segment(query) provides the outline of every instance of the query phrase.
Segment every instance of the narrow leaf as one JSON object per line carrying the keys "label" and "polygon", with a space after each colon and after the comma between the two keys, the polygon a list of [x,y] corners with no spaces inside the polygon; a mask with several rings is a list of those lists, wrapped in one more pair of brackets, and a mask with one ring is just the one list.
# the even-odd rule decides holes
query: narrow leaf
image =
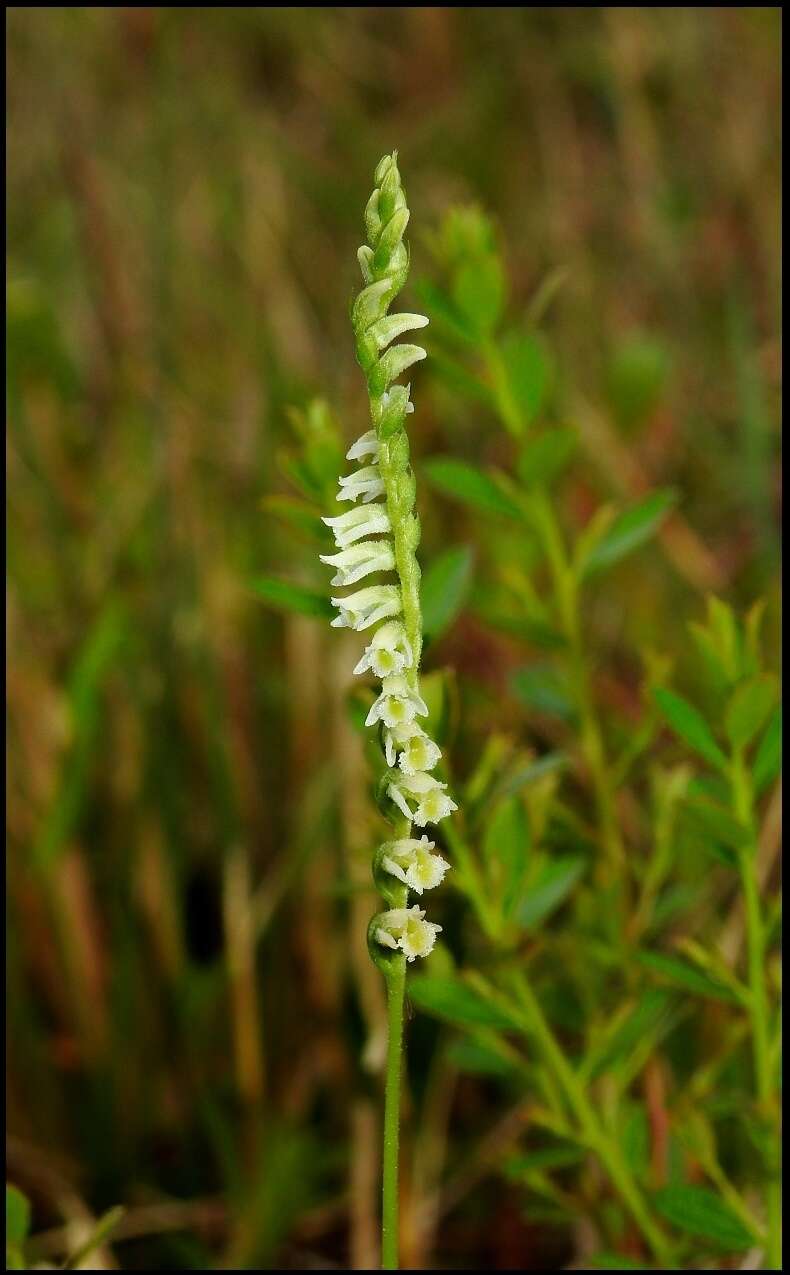
{"label": "narrow leaf", "polygon": [[519,1024],[513,1020],[497,1005],[493,1004],[458,978],[437,977],[426,975],[419,975],[408,980],[408,993],[415,1005],[429,1013],[446,1020],[467,1026],[481,1026],[507,1030],[518,1028]]}
{"label": "narrow leaf", "polygon": [[517,471],[520,479],[527,487],[548,484],[559,474],[569,461],[577,443],[577,432],[569,427],[561,428],[557,427],[549,430],[527,442],[518,458]]}
{"label": "narrow leaf", "polygon": [[676,1227],[693,1235],[713,1242],[728,1251],[741,1251],[753,1246],[753,1237],[737,1216],[721,1198],[707,1188],[685,1185],[668,1186],[653,1196],[653,1203],[660,1214]]}
{"label": "narrow leaf", "polygon": [[15,1186],[11,1184],[6,1184],[6,1243],[18,1247],[22,1245],[27,1237],[30,1228],[31,1212],[30,1204],[25,1195]]}
{"label": "narrow leaf", "polygon": [[532,928],[556,910],[569,894],[585,870],[586,861],[579,856],[562,856],[546,860],[540,869],[537,881],[522,898],[517,913],[518,921],[526,928]]}
{"label": "narrow leaf", "polygon": [[449,628],[459,613],[466,599],[472,579],[473,553],[469,546],[459,546],[447,550],[434,560],[422,578],[421,595],[424,628],[426,636],[434,641]]}
{"label": "narrow leaf", "polygon": [[639,963],[675,986],[681,987],[707,998],[729,1002],[734,1002],[736,998],[731,990],[722,984],[714,981],[686,962],[665,953],[653,952],[641,952],[636,955]]}
{"label": "narrow leaf", "polygon": [[782,710],[779,706],[775,711],[766,729],[758,747],[754,760],[753,771],[753,782],[758,795],[778,776],[782,762]]}
{"label": "narrow leaf", "polygon": [[615,518],[608,531],[597,543],[587,558],[583,573],[585,578],[611,566],[642,545],[652,536],[669,510],[676,502],[677,496],[670,488],[654,492]]}
{"label": "narrow leaf", "polygon": [[739,686],[728,705],[725,716],[725,725],[728,737],[733,745],[740,748],[747,747],[766,722],[777,700],[779,692],[777,679],[770,675],[763,675],[751,679]]}
{"label": "narrow leaf", "polygon": [[266,603],[277,610],[323,619],[330,619],[336,614],[328,596],[315,590],[286,581],[270,577],[259,577],[249,582],[251,590]]}
{"label": "narrow leaf", "polygon": [[437,489],[471,507],[485,513],[520,519],[522,515],[518,505],[510,498],[497,480],[496,471],[485,472],[466,462],[449,457],[438,456],[427,459],[421,468],[429,480]]}
{"label": "narrow leaf", "polygon": [[659,687],[654,692],[655,702],[673,730],[695,751],[712,764],[723,770],[727,768],[727,760],[714,738],[706,722],[698,710],[677,693]]}

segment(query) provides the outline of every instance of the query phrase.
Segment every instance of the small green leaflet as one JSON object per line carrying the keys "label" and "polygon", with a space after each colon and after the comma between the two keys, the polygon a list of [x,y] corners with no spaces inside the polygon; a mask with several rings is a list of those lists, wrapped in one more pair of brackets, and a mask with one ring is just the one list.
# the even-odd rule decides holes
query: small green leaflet
{"label": "small green leaflet", "polygon": [[488,868],[488,874],[501,901],[502,912],[505,917],[511,917],[519,896],[526,868],[531,836],[524,805],[517,797],[510,797],[500,802],[489,817],[483,840],[483,846]]}
{"label": "small green leaflet", "polygon": [[654,1030],[662,1019],[666,1019],[672,1000],[671,994],[657,988],[648,988],[630,1013],[590,1051],[584,1067],[584,1074],[594,1079],[608,1070],[620,1059],[629,1055],[638,1043],[649,1033]]}
{"label": "small green leaflet", "polygon": [[511,683],[516,695],[527,707],[539,712],[558,717],[562,720],[570,722],[575,719],[575,708],[563,678],[553,666],[546,664],[536,664],[513,671]]}
{"label": "small green leaflet", "polygon": [[577,443],[577,432],[569,427],[554,427],[529,440],[524,446],[518,459],[517,470],[520,480],[527,486],[547,485],[559,474],[569,461]]}
{"label": "small green leaflet", "polygon": [[636,954],[639,963],[674,985],[681,987],[707,998],[729,1002],[735,1001],[735,996],[729,988],[702,973],[693,966],[678,958],[664,953],[647,951]]}
{"label": "small green leaflet", "polygon": [[521,925],[527,928],[533,927],[553,912],[567,897],[585,870],[586,860],[580,856],[567,855],[545,860],[539,869],[536,880],[522,898],[517,910],[517,918]]}
{"label": "small green leaflet", "polygon": [[474,344],[477,338],[477,332],[475,326],[469,323],[465,315],[444,291],[429,281],[421,281],[416,288],[416,293],[430,318],[431,324],[444,333],[462,342]]}
{"label": "small green leaflet", "polygon": [[518,1030],[519,1024],[497,1005],[489,1001],[463,981],[456,978],[419,975],[409,979],[408,993],[414,1003],[420,1008],[440,1018],[467,1026],[480,1026],[497,1028],[501,1030]]}
{"label": "small green leaflet", "polygon": [[22,1245],[27,1237],[30,1228],[31,1212],[30,1204],[26,1197],[16,1186],[6,1183],[6,1237],[7,1243],[18,1247]]}
{"label": "small green leaflet", "polygon": [[758,747],[753,763],[753,780],[756,792],[761,793],[778,775],[782,762],[782,707],[777,707],[766,729]]}
{"label": "small green leaflet", "polygon": [[519,519],[523,518],[520,508],[509,496],[503,487],[501,477],[494,471],[485,472],[468,463],[451,457],[436,456],[423,461],[422,470],[430,483],[442,492],[481,512]]}
{"label": "small green leaflet", "polygon": [[481,1040],[468,1036],[462,1036],[452,1041],[447,1050],[447,1057],[458,1069],[469,1074],[502,1077],[512,1076],[517,1070],[513,1062],[492,1046]]}
{"label": "small green leaflet", "polygon": [[[523,421],[528,425],[539,416],[546,402],[552,378],[552,368],[546,348],[538,336],[531,332],[514,331],[508,334],[501,343],[502,360],[510,392],[518,407]],[[557,435],[563,431],[555,430],[551,435]]]}
{"label": "small green leaflet", "polygon": [[613,565],[647,541],[658,528],[664,517],[677,500],[676,493],[670,489],[662,489],[651,494],[615,518],[605,535],[597,541],[583,565],[582,576],[586,578]]}
{"label": "small green leaflet", "polygon": [[421,598],[424,631],[427,639],[435,640],[449,628],[461,610],[466,599],[472,579],[473,552],[470,546],[457,546],[447,550],[432,562],[422,579],[421,586]]}
{"label": "small green leaflet", "polygon": [[331,620],[336,614],[328,596],[315,590],[271,577],[258,577],[250,582],[250,587],[254,593],[270,606],[278,610],[326,620]]}
{"label": "small green leaflet", "polygon": [[765,724],[777,700],[779,692],[778,681],[774,676],[764,675],[750,679],[738,687],[728,704],[725,716],[725,725],[728,737],[733,745],[739,748],[746,748]]}
{"label": "small green leaflet", "polygon": [[473,328],[476,335],[482,337],[489,336],[500,320],[504,306],[506,293],[504,273],[499,258],[492,254],[487,254],[462,265],[457,270],[453,283],[453,299],[457,308],[463,316],[466,323]]}
{"label": "small green leaflet", "polygon": [[727,1251],[740,1251],[749,1248],[754,1242],[754,1238],[737,1216],[721,1198],[707,1188],[684,1185],[668,1186],[653,1196],[653,1203],[658,1212],[674,1226],[697,1237],[711,1241]]}
{"label": "small green leaflet", "polygon": [[715,740],[711,731],[699,711],[681,696],[667,689],[659,688],[654,691],[654,700],[671,727],[688,745],[713,765],[723,770],[727,769],[727,760]]}

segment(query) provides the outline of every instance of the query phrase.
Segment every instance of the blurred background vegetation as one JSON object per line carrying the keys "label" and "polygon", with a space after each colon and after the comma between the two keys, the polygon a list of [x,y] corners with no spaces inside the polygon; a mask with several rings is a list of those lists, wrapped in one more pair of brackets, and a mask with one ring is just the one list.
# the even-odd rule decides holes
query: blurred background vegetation
{"label": "blurred background vegetation", "polygon": [[[327,476],[304,474],[303,440],[325,427],[353,439],[365,428],[365,385],[353,358],[347,303],[359,285],[355,253],[376,160],[397,146],[412,213],[412,277],[404,302],[431,315],[428,361],[414,372],[412,433],[426,564],[456,545],[425,668],[442,680],[455,782],[469,781],[490,738],[530,759],[573,744],[573,716],[546,668],[540,636],[512,614],[530,554],[509,529],[450,499],[438,455],[509,468],[512,440],[483,391],[443,340],[440,282],[453,265],[453,207],[485,209],[507,281],[507,313],[527,340],[522,401],[529,425],[574,427],[577,449],[555,502],[572,537],[603,500],[627,507],[654,488],[673,489],[678,503],[656,538],[589,592],[584,622],[596,701],[620,742],[637,729],[645,651],[671,656],[671,679],[704,707],[690,629],[714,592],[742,612],[765,596],[768,662],[777,649],[780,137],[780,22],[778,9],[44,8],[8,10],[8,167],[7,1016],[8,1177],[32,1202],[29,1260],[57,1261],[80,1246],[111,1205],[127,1211],[89,1260],[92,1269],[375,1266],[381,987],[364,949],[369,851],[377,832],[361,744],[346,704],[352,650],[310,617],[266,606],[255,581],[272,575],[325,591],[307,502]],[[555,1269],[592,1252],[582,1206],[533,1207],[543,1187],[512,1166],[529,1124],[507,1074],[430,1017],[413,1014],[404,1162],[404,1265]],[[724,864],[702,859],[671,920],[700,938],[699,889],[711,890],[705,925],[733,923]],[[476,949],[459,901],[445,890],[446,962]],[[646,1062],[652,1131],[673,1090],[658,1044]],[[642,853],[647,780],[619,808],[629,853]],[[763,837],[773,874],[777,807],[770,793]],[[547,997],[558,1030],[574,1034],[558,986]],[[736,1179],[746,1150],[732,1133],[726,1171]],[[550,925],[567,945],[577,921],[558,910]],[[714,1009],[701,1022],[708,1041],[725,1030]],[[600,1195],[593,1170],[578,1199]],[[585,812],[583,788],[568,803]]]}

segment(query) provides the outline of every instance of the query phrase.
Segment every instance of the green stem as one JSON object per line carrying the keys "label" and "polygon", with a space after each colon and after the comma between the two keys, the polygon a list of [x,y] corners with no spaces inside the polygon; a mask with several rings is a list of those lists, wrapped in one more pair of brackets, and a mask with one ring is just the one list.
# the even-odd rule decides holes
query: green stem
{"label": "green stem", "polygon": [[616,1142],[609,1138],[602,1126],[584,1085],[567,1060],[543,1013],[538,1000],[525,976],[519,972],[516,976],[516,986],[528,1029],[560,1084],[569,1107],[576,1118],[587,1143],[599,1157],[619,1195],[655,1256],[671,1270],[672,1252],[671,1247],[662,1230],[652,1218],[647,1205]]}
{"label": "green stem", "polygon": [[[398,1174],[404,1003],[406,976],[406,957],[400,954],[392,960],[387,977],[388,1033],[385,1091],[382,1178],[382,1270],[398,1270],[399,1186]],[[385,488],[385,498],[392,531],[394,557],[401,590],[404,629],[414,656],[408,677],[414,689],[418,689],[418,673],[422,642],[422,619],[419,588],[420,572],[409,531],[412,515],[396,468],[392,461],[390,441],[381,440],[379,454],[379,468]],[[412,834],[411,822],[405,818],[394,831],[395,838],[409,838]],[[404,886],[402,900],[397,906],[406,906],[407,892]],[[372,402],[371,413],[375,420],[376,413]]]}
{"label": "green stem", "polygon": [[413,653],[413,662],[409,672],[409,680],[416,689],[422,644],[422,619],[419,586],[420,582],[420,571],[414,551],[409,541],[408,526],[410,510],[404,507],[403,495],[390,454],[392,443],[390,439],[380,443],[379,470],[384,484],[387,509],[391,524],[395,562],[401,588],[404,628]]}
{"label": "green stem", "polygon": [[579,715],[581,748],[591,776],[597,818],[604,858],[597,866],[600,884],[610,889],[617,895],[611,914],[613,921],[624,920],[623,880],[626,857],[616,812],[610,776],[611,770],[591,693],[589,675],[584,652],[577,577],[567,553],[553,508],[544,491],[537,491],[530,499],[528,509],[547,556],[554,586],[563,634],[568,644],[568,671],[572,695]]}
{"label": "green stem", "polygon": [[782,1252],[781,1204],[781,1185],[779,1177],[779,1118],[772,1074],[770,1039],[770,1013],[765,964],[766,936],[756,871],[758,849],[754,813],[754,797],[750,775],[741,749],[735,748],[731,758],[731,775],[734,810],[738,819],[750,832],[749,843],[740,850],[739,861],[745,908],[748,970],[750,997],[755,1085],[760,1111],[772,1130],[771,1162],[769,1166],[769,1180],[766,1192],[767,1250],[769,1269],[780,1269]]}
{"label": "green stem", "polygon": [[382,1270],[398,1270],[399,1192],[398,1174],[401,1082],[404,1007],[406,972],[406,960],[402,954],[392,960],[391,971],[387,977],[388,1037],[386,1069],[383,1144],[382,1210]]}

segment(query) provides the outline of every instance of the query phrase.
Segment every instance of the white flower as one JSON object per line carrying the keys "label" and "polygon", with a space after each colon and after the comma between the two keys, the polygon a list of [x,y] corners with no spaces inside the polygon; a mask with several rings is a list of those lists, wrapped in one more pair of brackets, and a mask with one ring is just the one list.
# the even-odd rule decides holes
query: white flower
{"label": "white flower", "polygon": [[433,769],[441,757],[441,750],[417,722],[412,722],[386,729],[384,733],[384,750],[388,766],[393,767],[400,752],[399,765],[404,774],[411,775],[419,771],[427,771]]}
{"label": "white flower", "polygon": [[410,776],[422,771],[429,771],[433,769],[441,758],[441,750],[422,728],[418,728],[405,742],[398,761],[400,769],[405,775]]}
{"label": "white flower", "polygon": [[417,957],[427,956],[433,949],[437,935],[443,927],[424,919],[424,911],[415,905],[410,908],[393,909],[380,915],[374,932],[376,940],[383,945],[394,950],[401,949],[410,963]]}
{"label": "white flower", "polygon": [[323,517],[322,521],[332,529],[337,546],[342,549],[368,536],[391,532],[391,525],[385,506],[376,504],[352,509],[336,517]]}
{"label": "white flower", "polygon": [[[394,804],[401,810],[405,817],[422,827],[429,823],[435,824],[458,808],[445,791],[447,785],[424,773],[418,773],[413,775],[404,775],[388,785],[387,791]],[[408,803],[407,797],[418,802],[416,809],[412,810]]]}
{"label": "white flower", "polygon": [[392,571],[396,565],[391,545],[385,540],[361,541],[333,555],[319,555],[321,561],[327,564],[338,568],[337,573],[331,580],[332,585],[347,586],[352,585],[367,575],[380,571]]}
{"label": "white flower", "polygon": [[339,477],[340,490],[335,498],[340,502],[348,501],[355,502],[361,496],[365,504],[384,494],[384,484],[376,465],[371,465],[359,469],[348,475]]}
{"label": "white flower", "polygon": [[378,585],[367,587],[345,597],[332,597],[330,602],[339,609],[339,614],[331,623],[332,627],[346,627],[361,631],[382,620],[401,613],[401,594],[399,588],[393,585]]}
{"label": "white flower", "polygon": [[[390,404],[392,394],[392,390],[386,390],[382,395],[380,399],[380,411],[383,416]],[[415,410],[412,402],[408,400],[403,414],[412,414]],[[396,387],[402,390],[408,395],[410,391],[410,384],[404,387]]]}
{"label": "white flower", "polygon": [[427,715],[428,709],[418,693],[411,688],[404,677],[400,676],[384,677],[381,693],[370,708],[365,725],[370,726],[381,720],[388,728],[410,724],[417,713]]}
{"label": "white flower", "polygon": [[389,621],[378,629],[354,670],[354,674],[360,674],[369,669],[380,679],[400,674],[404,669],[410,667],[413,661],[413,655],[403,624],[398,621]]}
{"label": "white flower", "polygon": [[441,883],[450,866],[440,855],[431,853],[435,848],[435,844],[424,835],[418,840],[410,838],[386,843],[382,848],[381,864],[385,870],[419,894],[428,889],[433,889]]}
{"label": "white flower", "polygon": [[366,456],[370,455],[375,463],[378,459],[379,447],[379,442],[375,430],[371,429],[361,436],[352,446],[346,454],[346,459],[351,460],[360,460]]}

